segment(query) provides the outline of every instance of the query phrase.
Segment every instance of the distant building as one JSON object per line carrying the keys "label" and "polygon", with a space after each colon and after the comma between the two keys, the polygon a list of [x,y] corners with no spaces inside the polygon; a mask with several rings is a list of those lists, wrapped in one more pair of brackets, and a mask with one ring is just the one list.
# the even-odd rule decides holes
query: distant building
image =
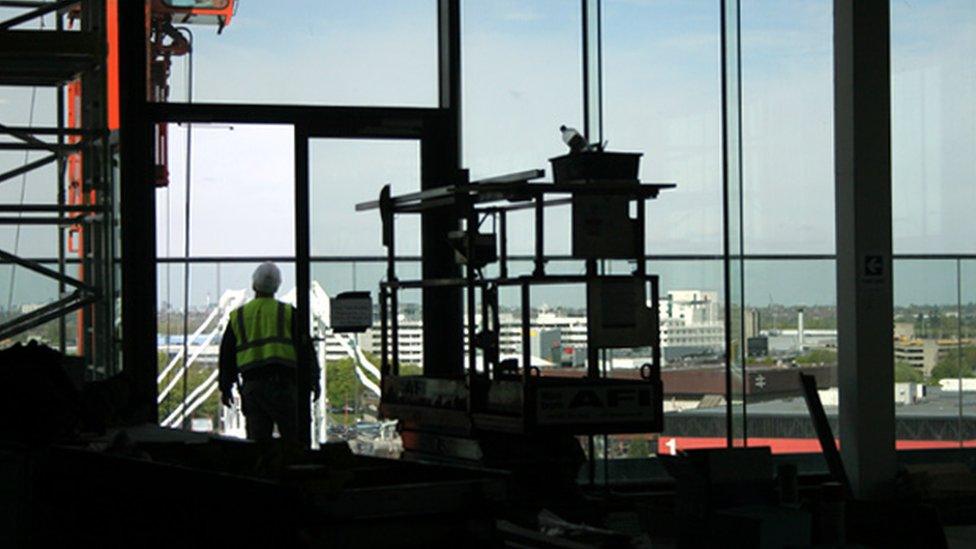
{"label": "distant building", "polygon": [[562,354],[561,334],[559,328],[532,328],[530,331],[530,351],[532,356],[541,358],[558,366],[561,362]]}
{"label": "distant building", "polygon": [[906,339],[915,339],[915,330],[913,322],[896,322],[894,325],[894,337],[897,339],[901,338]]}
{"label": "distant building", "polygon": [[720,322],[720,306],[717,292],[713,291],[691,290],[673,290],[668,292],[666,297],[661,300],[661,318],[666,318],[684,320],[686,325],[705,324]]}
{"label": "distant building", "polygon": [[769,338],[764,336],[747,337],[747,356],[752,357],[764,357],[769,355]]}
{"label": "distant building", "polygon": [[697,290],[674,290],[668,292],[666,297],[660,300],[662,356],[668,361],[694,356],[706,356],[722,354],[724,346],[724,324],[721,319],[717,292]]}
{"label": "distant building", "polygon": [[[721,318],[717,292],[696,290],[669,291],[659,302],[662,356],[665,362],[690,357],[712,357],[721,355],[724,345],[724,325]],[[587,320],[584,314],[541,310],[531,320],[531,354],[545,364],[578,366],[585,363],[587,342]],[[421,319],[414,314],[401,313],[399,317],[397,339],[400,364],[423,364],[423,327]],[[522,333],[520,316],[503,312],[500,316],[499,352],[503,356],[522,356]],[[356,336],[356,343],[365,353],[379,354],[381,347],[381,333],[378,326],[373,327]],[[219,337],[209,340],[205,334],[191,340],[191,346],[207,344],[199,359],[205,362],[215,362],[219,349]],[[325,361],[348,359],[347,349],[335,335],[325,338]],[[158,348],[172,357],[182,349],[182,336],[159,336]],[[625,356],[613,358],[614,364],[642,364],[650,358]]]}
{"label": "distant building", "polygon": [[751,308],[745,312],[744,329],[744,338],[747,340],[761,335],[761,314],[759,310]]}
{"label": "distant building", "polygon": [[965,337],[961,341],[954,339],[937,339],[896,338],[894,342],[894,353],[896,361],[905,362],[920,370],[925,376],[930,376],[935,366],[943,359],[960,346],[969,347],[973,346],[976,341]]}
{"label": "distant building", "polygon": [[940,380],[940,390],[947,393],[958,393],[960,390],[960,380],[961,382],[961,388],[963,392],[976,392],[976,378],[963,378],[961,379],[955,378],[953,379],[944,379]]}
{"label": "distant building", "polygon": [[[800,341],[799,330],[764,330],[762,335],[768,338],[769,353],[773,355],[796,354],[800,347]],[[837,331],[833,329],[805,329],[803,331],[803,348],[807,350],[817,348],[837,348]]]}
{"label": "distant building", "polygon": [[[659,302],[660,311],[662,355],[666,361],[693,356],[708,356],[721,354],[724,344],[724,325],[721,320],[717,292],[697,290],[677,290],[668,292]],[[581,365],[585,362],[587,339],[587,320],[584,315],[561,313],[543,309],[531,319],[533,341],[530,342],[532,355],[554,364]],[[420,319],[407,319],[401,315],[398,335],[400,362],[418,364],[423,361],[422,326]],[[519,316],[502,313],[500,317],[499,351],[503,355],[521,356],[522,331]],[[380,348],[380,331],[374,327],[360,337],[360,345],[364,351],[378,353]],[[336,342],[329,340],[327,344],[327,360],[341,359],[346,356],[344,349]]]}
{"label": "distant building", "polygon": [[938,341],[933,339],[919,339],[897,338],[894,344],[894,355],[896,362],[904,362],[919,370],[926,376],[930,376],[933,369],[938,362],[940,355],[940,346]]}

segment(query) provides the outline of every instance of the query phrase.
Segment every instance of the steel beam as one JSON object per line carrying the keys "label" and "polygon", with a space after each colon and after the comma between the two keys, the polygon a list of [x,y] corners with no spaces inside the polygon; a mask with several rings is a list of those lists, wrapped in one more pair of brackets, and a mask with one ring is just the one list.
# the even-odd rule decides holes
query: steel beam
{"label": "steel beam", "polygon": [[58,225],[65,226],[94,223],[97,219],[90,217],[67,218],[53,217],[4,217],[0,216],[0,225],[31,225],[35,226],[44,225]]}
{"label": "steel beam", "polygon": [[0,31],[6,31],[16,26],[41,17],[49,13],[62,10],[79,3],[80,0],[63,0],[56,2],[46,2],[41,5],[35,7],[30,11],[0,22]]}
{"label": "steel beam", "polygon": [[9,126],[1,125],[2,131],[13,135],[18,134],[23,134],[53,136],[73,136],[96,137],[98,133],[84,128],[77,128],[65,127],[66,128],[53,127]]}
{"label": "steel beam", "polygon": [[11,150],[15,151],[32,150],[46,150],[58,154],[63,154],[75,152],[81,150],[83,144],[63,144],[39,142],[6,142],[0,144],[0,150]]}
{"label": "steel beam", "polygon": [[[313,356],[307,356],[311,334],[309,319],[311,278],[309,257],[310,253],[310,229],[311,225],[309,200],[310,195],[309,138],[305,126],[296,126],[294,139],[295,157],[295,186],[294,191],[295,213],[295,258],[296,280],[296,306],[298,313],[295,322],[299,340],[296,345],[297,357],[297,389],[296,408],[298,440],[306,447],[311,443],[311,409],[309,396],[311,380],[311,361],[317,358]],[[321,398],[325,398],[325,387]]]}
{"label": "steel beam", "polygon": [[[460,138],[460,69],[461,65],[460,44],[460,8],[458,0],[438,0],[438,36],[439,106],[445,116],[438,128],[429,128],[421,144],[421,190],[425,191],[445,185],[466,183],[460,170],[461,143]],[[462,297],[460,288],[424,288],[422,296],[424,371],[425,376],[454,378],[463,376]],[[459,221],[452,207],[427,210],[421,214],[422,278],[427,279],[460,278],[460,270],[455,261],[454,253],[447,241],[447,233],[459,229]]]}
{"label": "steel beam", "polygon": [[0,183],[17,177],[24,174],[40,168],[57,160],[58,156],[57,154],[53,154],[46,157],[41,158],[0,174]]}
{"label": "steel beam", "polygon": [[0,204],[0,212],[46,213],[99,212],[105,209],[95,205],[70,205],[60,206],[56,204]]}
{"label": "steel beam", "polygon": [[100,296],[86,294],[77,289],[74,293],[46,305],[36,310],[17,317],[11,321],[0,324],[0,339],[6,339],[56,319],[98,301]]}
{"label": "steel beam", "polygon": [[73,31],[3,30],[0,34],[0,85],[45,86],[53,86],[66,82],[95,67],[105,57],[107,44],[104,37],[91,32]]}
{"label": "steel beam", "polygon": [[438,122],[445,114],[438,109],[429,108],[342,107],[328,106],[268,105],[190,103],[152,103],[146,106],[152,122],[162,123],[272,124],[291,125],[301,124],[306,127],[310,138],[421,139],[428,128],[441,126]]}
{"label": "steel beam", "polygon": [[96,288],[86,283],[71,277],[63,276],[57,271],[48,268],[35,261],[28,259],[22,258],[13,254],[0,250],[0,259],[5,263],[15,264],[44,276],[48,277],[87,292],[92,293],[97,293]]}

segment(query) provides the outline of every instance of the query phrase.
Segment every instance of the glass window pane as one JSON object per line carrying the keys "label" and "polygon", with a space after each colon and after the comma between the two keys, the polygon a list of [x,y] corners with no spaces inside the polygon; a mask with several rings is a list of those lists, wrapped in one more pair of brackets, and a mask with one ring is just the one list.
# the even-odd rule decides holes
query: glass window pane
{"label": "glass window pane", "polygon": [[821,452],[819,441],[811,423],[797,374],[802,373],[814,376],[822,403],[837,437],[838,388],[837,383],[837,340],[835,268],[836,262],[832,260],[780,260],[747,260],[745,264],[746,296],[743,314],[743,336],[746,359],[745,379],[742,383],[746,404],[746,429],[749,445],[767,445],[777,454]]}
{"label": "glass window pane", "polygon": [[649,253],[722,253],[721,103],[718,6],[713,3],[647,3],[607,0],[603,7],[604,139],[608,141],[608,149],[643,153],[640,176],[645,181],[678,183],[677,190],[663,192],[659,199],[648,203],[647,246]]}
{"label": "glass window pane", "polygon": [[[544,0],[532,2],[499,2],[492,0],[463,0],[462,5],[462,65],[463,77],[462,120],[463,167],[470,169],[471,179],[476,179],[531,169],[544,168],[550,176],[549,158],[563,154],[566,150],[559,131],[560,124],[583,130],[581,38],[581,9],[579,3],[560,0]],[[546,212],[547,253],[566,253],[568,248],[568,208],[555,208]],[[509,221],[509,235],[532,234],[532,215],[513,215]],[[511,238],[508,251],[513,254],[532,253],[532,238]]]}
{"label": "glass window pane", "polygon": [[578,2],[559,0],[544,0],[533,2],[499,2],[491,0],[464,0],[462,4],[463,70],[463,140],[464,166],[469,168],[473,179],[534,168],[548,168],[548,159],[565,151],[558,128],[563,124],[582,130],[581,10]]}
{"label": "glass window pane", "polygon": [[[218,34],[216,24],[193,26],[192,97],[196,102],[359,105],[432,106],[437,104],[436,5],[435,0],[372,0],[368,2],[303,0],[286,2],[246,1],[240,3],[230,23]],[[170,101],[186,101],[188,96],[189,56],[175,58],[170,79]]]}
{"label": "glass window pane", "polygon": [[159,257],[183,256],[184,238],[187,159],[186,138],[188,127],[192,133],[190,175],[190,216],[191,256],[290,256],[294,254],[294,133],[291,126],[194,124],[190,126],[171,124],[169,128],[169,185],[157,190],[157,253]]}
{"label": "glass window pane", "polygon": [[896,445],[900,449],[939,448],[959,446],[959,407],[958,377],[970,377],[968,372],[971,367],[967,362],[964,342],[959,339],[960,319],[958,305],[957,264],[955,260],[903,260],[894,261],[894,345],[896,436]]}
{"label": "glass window pane", "polygon": [[976,195],[973,183],[976,177],[976,104],[971,100],[976,94],[976,68],[972,61],[972,54],[976,49],[976,34],[972,30],[976,20],[976,3],[948,0],[931,2],[894,2],[891,7],[891,19],[893,231],[894,250],[900,253],[971,253],[975,251],[973,212],[976,207]]}
{"label": "glass window pane", "polygon": [[[959,354],[961,366],[958,370],[956,389],[961,387],[962,391],[956,393],[957,404],[961,402],[959,419],[960,445],[969,448],[976,447],[976,321],[976,264],[976,260],[964,260],[960,266],[961,279],[960,320],[962,353]],[[962,378],[961,384],[958,379]]]}
{"label": "glass window pane", "polygon": [[[184,266],[179,263],[159,262],[157,266],[157,327],[159,415],[161,423],[166,426],[220,434],[242,438],[246,435],[239,406],[232,408],[221,406],[217,382],[218,362],[223,320],[231,311],[253,296],[251,289],[251,276],[258,263],[236,262],[212,263],[194,263],[190,265],[190,289],[187,306],[184,308]],[[295,284],[295,268],[292,262],[278,261],[283,279],[277,297],[285,301],[293,300]],[[184,371],[183,352],[184,340],[188,347],[190,359]]]}
{"label": "glass window pane", "polygon": [[747,253],[834,253],[833,87],[832,10],[830,2],[743,0],[741,4],[742,154],[744,245]]}
{"label": "glass window pane", "polygon": [[655,438],[654,449],[656,454],[674,455],[683,450],[711,447],[724,447],[726,443],[726,401],[724,309],[723,266],[721,261],[656,261],[648,263],[648,271],[661,276],[660,314],[663,366],[665,431]]}
{"label": "glass window pane", "polygon": [[[330,255],[368,255],[385,257],[386,251],[382,244],[382,226],[378,210],[356,211],[355,206],[359,203],[377,200],[382,187],[389,184],[394,195],[420,191],[420,150],[418,141],[316,139],[310,142],[311,255],[315,256]],[[420,231],[419,214],[398,215],[396,229],[397,255],[420,255]]]}

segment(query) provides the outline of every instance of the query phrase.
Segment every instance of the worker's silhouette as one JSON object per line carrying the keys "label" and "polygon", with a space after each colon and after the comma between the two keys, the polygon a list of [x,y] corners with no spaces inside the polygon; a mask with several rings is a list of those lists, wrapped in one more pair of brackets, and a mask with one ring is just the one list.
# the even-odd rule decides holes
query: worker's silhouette
{"label": "worker's silhouette", "polygon": [[[267,261],[255,270],[251,281],[256,298],[232,312],[221,342],[219,360],[221,401],[226,406],[232,406],[232,387],[239,382],[248,439],[260,441],[271,440],[275,424],[282,439],[297,441],[296,417],[298,341],[309,341],[306,357],[314,357],[309,338],[300,338],[295,329],[296,309],[273,298],[281,283],[281,275],[277,266]],[[311,389],[317,401],[321,392],[318,363],[311,359]]]}

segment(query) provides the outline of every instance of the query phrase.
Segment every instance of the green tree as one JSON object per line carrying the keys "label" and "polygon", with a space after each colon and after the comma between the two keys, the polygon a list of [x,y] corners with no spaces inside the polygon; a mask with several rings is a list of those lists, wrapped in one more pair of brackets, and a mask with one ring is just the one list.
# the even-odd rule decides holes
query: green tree
{"label": "green tree", "polygon": [[418,365],[414,364],[400,364],[400,376],[415,376],[422,375],[422,367]]}
{"label": "green tree", "polygon": [[639,438],[630,441],[627,448],[627,458],[646,458],[651,456],[651,447],[649,442],[647,439]]}
{"label": "green tree", "polygon": [[805,354],[799,356],[794,360],[798,364],[817,364],[822,363],[829,364],[837,362],[837,353],[835,350],[827,349],[812,349]]}
{"label": "green tree", "polygon": [[[355,365],[352,358],[345,358],[327,362],[326,369],[326,394],[332,406],[340,406],[357,402],[360,394],[363,389],[362,385],[354,370]],[[400,376],[408,376],[419,375],[423,372],[420,366],[413,364],[400,364]],[[369,362],[379,367],[380,361],[378,357],[369,353],[364,353]],[[363,368],[363,375],[378,385],[381,381]]]}
{"label": "green tree", "polygon": [[959,349],[954,348],[940,358],[936,365],[933,369],[931,375],[932,380],[936,381],[947,378],[953,378],[964,377],[972,377],[974,372],[974,365],[976,365],[976,347],[965,347],[962,349],[961,362]]}
{"label": "green tree", "polygon": [[894,368],[895,372],[894,377],[896,383],[911,382],[919,383],[925,380],[921,371],[904,361],[896,361]]}
{"label": "green tree", "polygon": [[353,360],[349,357],[344,359],[329,361],[326,365],[326,395],[331,406],[341,406],[355,403],[357,393],[360,389],[360,383],[355,374],[353,367]]}
{"label": "green tree", "polygon": [[[188,394],[203,383],[214,373],[217,364],[192,364],[189,369],[187,377],[187,390]],[[159,419],[167,418],[182,402],[183,392],[182,380],[176,385],[159,405]],[[216,422],[219,414],[220,398],[219,391],[214,391],[203,404],[194,410],[192,417],[199,418],[209,418]],[[179,368],[179,363],[173,370],[159,385],[158,390],[162,391],[178,372]],[[162,370],[170,361],[166,353],[158,352],[158,372]]]}

